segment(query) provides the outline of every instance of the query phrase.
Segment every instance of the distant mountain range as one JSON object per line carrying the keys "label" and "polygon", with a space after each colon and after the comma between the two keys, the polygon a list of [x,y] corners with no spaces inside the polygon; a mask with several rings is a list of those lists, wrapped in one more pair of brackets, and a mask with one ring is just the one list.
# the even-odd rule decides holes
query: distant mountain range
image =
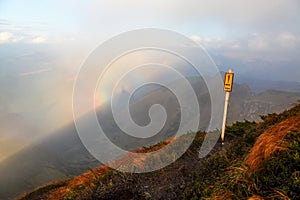
{"label": "distant mountain range", "polygon": [[236,79],[237,82],[241,84],[244,83],[248,85],[254,92],[262,92],[266,90],[277,90],[289,92],[293,92],[300,93],[300,82],[290,81],[279,81],[265,80],[255,79],[244,76],[237,76]]}
{"label": "distant mountain range", "polygon": [[[82,173],[101,164],[91,156],[82,144],[76,131],[74,123],[68,126],[63,128],[44,140],[24,149],[19,153],[0,163],[0,195],[1,199],[7,199],[19,195],[36,187],[52,181],[69,178]],[[130,136],[123,134],[114,121],[110,106],[106,105],[102,106],[97,112],[99,121],[109,138],[120,147],[127,150],[135,149],[144,146],[148,146],[173,136],[178,129],[180,118],[180,108],[177,100],[173,93],[167,89],[162,87],[152,87],[136,96],[130,106],[132,118],[137,124],[144,125],[149,124],[148,110],[154,103],[163,105],[165,107],[168,117],[164,127],[157,135],[142,141]],[[290,107],[300,99],[300,93],[272,90],[260,90],[255,91],[246,84],[235,84],[232,92],[229,110],[228,123],[245,120],[259,120],[261,115],[276,112],[280,112]],[[200,101],[201,119],[199,129],[205,129],[210,119],[210,101],[208,91],[202,79],[194,77],[189,80]]]}

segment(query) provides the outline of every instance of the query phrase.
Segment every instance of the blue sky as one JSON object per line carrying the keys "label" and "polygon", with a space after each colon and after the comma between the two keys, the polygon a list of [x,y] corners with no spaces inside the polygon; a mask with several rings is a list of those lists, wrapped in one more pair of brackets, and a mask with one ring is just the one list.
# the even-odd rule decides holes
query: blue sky
{"label": "blue sky", "polygon": [[269,1],[253,0],[249,1],[233,0],[166,0],[160,1],[138,0],[112,0],[108,1],[52,0],[35,1],[31,0],[0,0],[0,88],[2,92],[0,99],[0,116],[10,113],[20,113],[27,119],[29,115],[33,120],[37,120],[41,127],[47,127],[45,131],[50,132],[69,122],[72,118],[71,107],[71,96],[74,79],[82,63],[92,50],[104,41],[123,32],[141,28],[149,27],[174,30],[189,37],[205,47],[222,71],[233,68],[237,75],[251,76],[260,79],[291,81],[300,81],[300,59],[298,55],[300,51],[300,0],[275,0]]}

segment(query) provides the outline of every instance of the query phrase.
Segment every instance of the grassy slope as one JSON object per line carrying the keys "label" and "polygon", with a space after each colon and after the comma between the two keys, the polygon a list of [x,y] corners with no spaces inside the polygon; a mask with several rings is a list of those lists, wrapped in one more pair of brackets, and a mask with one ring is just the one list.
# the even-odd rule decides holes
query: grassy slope
{"label": "grassy slope", "polygon": [[[270,199],[300,199],[299,193],[300,189],[300,104],[292,109],[281,114],[273,114],[263,117],[264,122],[258,123],[246,121],[237,123],[227,128],[226,145],[217,144],[211,154],[203,159],[198,159],[198,151],[206,133],[197,133],[196,138],[187,152],[178,160],[165,168],[151,173],[141,174],[122,173],[105,167],[100,167],[73,179],[50,184],[25,195],[20,199],[244,199],[248,198],[257,199],[265,198]],[[154,147],[141,150],[146,152],[167,144],[162,142]]]}
{"label": "grassy slope", "polygon": [[209,199],[276,199],[300,199],[300,105],[279,115],[273,114],[264,117],[264,122],[252,127],[247,125],[248,122],[244,123],[238,123],[231,127],[227,132],[233,135],[240,135],[241,137],[234,141],[231,147],[222,158],[227,165],[220,178],[212,182],[203,183],[203,182],[192,188],[186,193],[188,199],[208,198]]}

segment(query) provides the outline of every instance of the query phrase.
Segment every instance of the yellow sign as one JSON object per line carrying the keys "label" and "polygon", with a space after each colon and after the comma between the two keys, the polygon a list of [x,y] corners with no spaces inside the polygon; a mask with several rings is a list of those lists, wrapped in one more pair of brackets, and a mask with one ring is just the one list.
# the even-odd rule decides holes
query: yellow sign
{"label": "yellow sign", "polygon": [[224,91],[226,92],[230,92],[232,91],[233,81],[234,73],[227,73],[225,74],[224,85]]}

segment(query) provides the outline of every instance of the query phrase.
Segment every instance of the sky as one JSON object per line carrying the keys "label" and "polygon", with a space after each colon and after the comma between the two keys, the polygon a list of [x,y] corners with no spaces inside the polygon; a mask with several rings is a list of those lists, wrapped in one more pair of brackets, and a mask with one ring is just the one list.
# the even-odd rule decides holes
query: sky
{"label": "sky", "polygon": [[[192,0],[166,0],[162,1],[132,0],[92,1],[85,2],[77,0],[73,1],[69,0],[62,1],[52,0],[36,1],[0,0],[0,44],[15,44],[17,49],[17,44],[46,44],[54,46],[62,46],[66,48],[65,52],[58,52],[62,56],[67,53],[72,56],[72,53],[81,51],[84,58],[89,52],[99,44],[117,34],[135,29],[150,27],[174,30],[189,37],[203,45],[211,54],[215,54],[244,62],[244,66],[230,66],[243,73],[252,72],[260,78],[266,78],[276,80],[290,80],[297,81],[300,73],[289,73],[298,69],[294,66],[299,61],[297,53],[300,48],[300,2],[296,0],[275,0],[271,2],[264,2],[257,0],[250,1],[226,0],[221,2],[217,0],[206,1]],[[257,61],[270,65],[276,63],[275,70],[267,77],[260,75],[261,71],[257,66],[250,66]],[[280,61],[284,70],[277,69]],[[272,70],[272,66],[264,66],[268,70]],[[68,52],[71,48],[73,52]]]}
{"label": "sky", "polygon": [[[38,138],[34,133],[39,132],[43,135],[54,131],[72,120],[71,99],[74,80],[81,65],[90,52],[103,42],[116,35],[131,30],[150,27],[173,30],[186,36],[205,47],[221,70],[227,70],[231,68],[238,74],[259,79],[286,81],[300,81],[300,59],[298,55],[300,51],[300,0],[277,0],[267,1],[253,0],[249,1],[233,0],[212,0],[208,1],[200,0],[165,0],[161,1],[139,0],[112,0],[108,1],[100,0],[83,1],[75,0],[45,0],[41,1],[27,0],[0,0],[0,116],[3,121],[16,118],[15,123],[5,128],[0,135],[0,159],[5,157],[1,152],[7,151],[3,145],[12,141],[16,142],[11,151],[11,155],[27,143],[23,141],[29,137],[21,138],[17,143],[16,136],[30,134]],[[21,127],[15,130],[14,126]]]}

